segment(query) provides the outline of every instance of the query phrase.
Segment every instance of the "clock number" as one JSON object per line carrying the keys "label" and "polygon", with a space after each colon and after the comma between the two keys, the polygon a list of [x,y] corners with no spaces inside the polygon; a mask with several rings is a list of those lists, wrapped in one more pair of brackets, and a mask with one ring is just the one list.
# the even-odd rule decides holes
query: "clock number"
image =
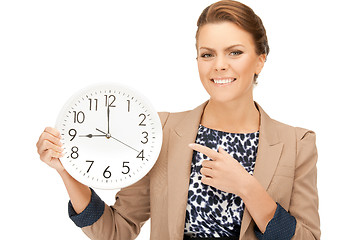
{"label": "clock number", "polygon": [[72,141],[74,139],[77,133],[78,132],[74,129],[70,129],[68,133],[69,133],[69,134],[72,138],[69,140]]}
{"label": "clock number", "polygon": [[87,171],[87,174],[90,170],[90,169],[92,166],[94,162],[95,161],[87,160],[85,161],[87,162],[91,162],[91,163]]}
{"label": "clock number", "polygon": [[74,115],[74,123],[79,122],[77,123],[81,123],[80,124],[84,122],[85,118],[85,114],[81,111],[77,113],[75,112],[77,111],[73,111]]}
{"label": "clock number", "polygon": [[105,106],[107,107],[109,103],[109,107],[116,107],[115,105],[111,105],[115,102],[116,98],[114,95],[107,96],[109,95],[104,95],[105,97]]}
{"label": "clock number", "polygon": [[144,150],[142,150],[137,156],[137,158],[142,158],[140,159],[144,160]]}
{"label": "clock number", "polygon": [[128,104],[128,112],[130,112],[130,100],[127,100]]}
{"label": "clock number", "polygon": [[141,143],[146,144],[148,142],[148,138],[146,137],[148,137],[148,133],[145,131],[141,133],[144,134],[145,132],[146,136],[144,137],[146,140],[144,143],[142,139]]}
{"label": "clock number", "polygon": [[146,117],[147,116],[143,113],[142,112],[139,116],[139,117],[143,116],[143,120],[140,122],[139,126],[146,126],[146,124],[142,123],[145,121]]}
{"label": "clock number", "polygon": [[122,171],[123,174],[127,174],[131,171],[130,170],[129,166],[126,166],[125,163],[130,163],[128,162],[123,162],[123,168],[127,168],[127,172]]}
{"label": "clock number", "polygon": [[71,148],[72,154],[71,152],[71,156],[73,159],[77,159],[79,155],[78,152],[78,147],[74,146]]}
{"label": "clock number", "polygon": [[107,179],[111,177],[111,172],[109,171],[108,170],[110,166],[109,166],[104,170],[103,174],[104,178],[108,178]]}
{"label": "clock number", "polygon": [[89,108],[90,112],[92,109],[92,101],[95,100],[95,111],[97,111],[98,101],[98,99],[93,99],[89,98],[90,104],[90,108],[89,106],[90,110]]}

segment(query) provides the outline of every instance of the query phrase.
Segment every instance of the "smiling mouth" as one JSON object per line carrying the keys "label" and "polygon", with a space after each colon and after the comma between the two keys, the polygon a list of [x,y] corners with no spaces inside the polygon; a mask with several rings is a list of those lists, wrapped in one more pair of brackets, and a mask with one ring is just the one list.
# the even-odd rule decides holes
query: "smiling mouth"
{"label": "smiling mouth", "polygon": [[237,78],[214,78],[210,79],[210,80],[217,85],[221,85],[222,86],[224,85],[228,85],[237,80],[235,79]]}

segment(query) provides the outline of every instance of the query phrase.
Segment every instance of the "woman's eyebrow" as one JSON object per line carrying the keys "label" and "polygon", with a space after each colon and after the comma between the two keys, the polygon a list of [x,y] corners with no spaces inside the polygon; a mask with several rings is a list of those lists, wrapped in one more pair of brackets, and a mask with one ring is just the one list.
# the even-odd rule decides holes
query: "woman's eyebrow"
{"label": "woman's eyebrow", "polygon": [[[235,44],[230,46],[223,50],[225,50],[225,51],[237,46],[241,46],[245,48],[245,46],[241,44]],[[201,47],[198,49],[205,49],[211,51],[216,51],[214,49],[207,47]]]}

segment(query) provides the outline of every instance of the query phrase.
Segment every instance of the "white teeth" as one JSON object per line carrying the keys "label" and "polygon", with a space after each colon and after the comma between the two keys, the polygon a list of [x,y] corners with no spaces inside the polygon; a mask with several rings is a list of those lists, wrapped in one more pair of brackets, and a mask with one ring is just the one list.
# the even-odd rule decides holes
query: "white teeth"
{"label": "white teeth", "polygon": [[213,81],[217,84],[224,84],[229,83],[235,80],[230,78],[229,79],[225,79],[217,80],[213,79]]}

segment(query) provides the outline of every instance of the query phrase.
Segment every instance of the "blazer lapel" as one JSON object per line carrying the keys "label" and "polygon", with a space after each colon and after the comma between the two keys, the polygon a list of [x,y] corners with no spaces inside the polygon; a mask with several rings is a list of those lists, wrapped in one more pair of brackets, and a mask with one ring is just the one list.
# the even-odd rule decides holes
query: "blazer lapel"
{"label": "blazer lapel", "polygon": [[[258,109],[260,113],[260,120],[259,141],[257,154],[253,176],[258,180],[263,187],[267,190],[269,186],[276,169],[283,147],[283,143],[279,139],[276,127],[273,121],[265,112],[256,101],[254,101],[255,105]],[[241,240],[244,235],[250,224],[252,219],[250,214],[245,206],[242,222],[241,224],[240,239]]]}
{"label": "blazer lapel", "polygon": [[190,175],[193,150],[187,145],[190,143],[194,143],[197,135],[198,129],[203,111],[208,101],[207,101],[202,104],[193,110],[188,112],[186,116],[175,128],[170,130],[168,153],[168,219],[170,239],[183,239],[184,228],[185,224],[185,217],[187,204]]}

